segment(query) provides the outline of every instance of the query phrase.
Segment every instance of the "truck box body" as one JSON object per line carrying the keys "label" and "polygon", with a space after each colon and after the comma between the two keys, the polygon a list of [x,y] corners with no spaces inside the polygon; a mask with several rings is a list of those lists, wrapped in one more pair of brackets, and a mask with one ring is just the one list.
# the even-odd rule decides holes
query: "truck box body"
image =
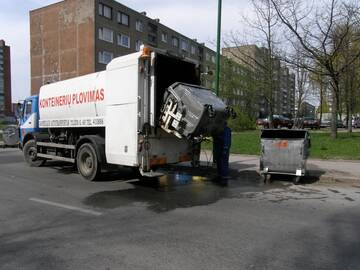
{"label": "truck box body", "polygon": [[100,72],[91,74],[76,78],[62,81],[46,85],[41,87],[39,97],[39,128],[59,128],[82,127],[105,126],[105,108],[106,110],[105,99],[106,95],[105,90],[105,81],[106,72]]}
{"label": "truck box body", "polygon": [[[130,166],[139,166],[143,155],[139,152],[141,136],[139,135],[145,122],[149,122],[152,128],[156,128],[157,124],[156,116],[159,115],[161,103],[167,83],[177,81],[177,77],[190,83],[196,83],[195,69],[196,65],[179,59],[169,58],[153,53],[151,57],[150,79],[148,88],[150,92],[146,93],[146,71],[142,71],[141,52],[117,58],[107,65],[106,71],[96,73],[54,83],[41,87],[39,98],[39,128],[49,128],[53,129],[66,128],[90,128],[105,127],[105,149],[107,163]],[[174,163],[190,159],[191,145],[189,141],[180,139],[159,129],[156,133],[149,136],[150,156],[150,165],[158,163]],[[180,69],[184,64],[192,69],[191,75],[186,79],[186,72]]]}

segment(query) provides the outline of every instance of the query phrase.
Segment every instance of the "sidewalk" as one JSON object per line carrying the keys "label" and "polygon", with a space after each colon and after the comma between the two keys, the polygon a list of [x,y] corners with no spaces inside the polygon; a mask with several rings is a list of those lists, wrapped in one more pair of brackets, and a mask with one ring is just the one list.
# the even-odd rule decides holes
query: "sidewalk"
{"label": "sidewalk", "polygon": [[[360,183],[360,161],[334,160],[327,160],[309,159],[307,165],[307,170],[310,178],[315,178],[321,182],[355,182]],[[259,156],[231,154],[230,157],[230,168],[239,172],[244,171],[252,171],[258,173],[259,169]],[[201,160],[206,161],[211,160],[211,152],[207,151],[203,151],[201,155]]]}

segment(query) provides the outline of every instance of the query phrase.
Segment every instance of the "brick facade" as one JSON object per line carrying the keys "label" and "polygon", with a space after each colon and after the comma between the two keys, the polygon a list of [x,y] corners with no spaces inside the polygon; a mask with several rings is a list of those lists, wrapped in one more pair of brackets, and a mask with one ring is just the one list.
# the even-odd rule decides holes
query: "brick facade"
{"label": "brick facade", "polygon": [[[113,58],[135,52],[140,44],[147,44],[151,46],[166,50],[171,54],[192,59],[198,62],[202,66],[202,70],[215,68],[215,52],[209,49],[205,45],[187,37],[161,24],[159,19],[154,19],[147,17],[145,12],[140,13],[113,0],[65,0],[30,12],[31,58],[31,94],[37,94],[41,86],[45,84],[94,72],[104,70],[108,61]],[[204,84],[209,87],[213,87],[212,78],[204,78]],[[178,40],[178,46],[174,46],[173,42],[174,38]]]}
{"label": "brick facade", "polygon": [[0,40],[0,115],[11,115],[12,110],[11,105],[12,107],[11,94],[11,64],[10,47],[6,45],[4,40]]}

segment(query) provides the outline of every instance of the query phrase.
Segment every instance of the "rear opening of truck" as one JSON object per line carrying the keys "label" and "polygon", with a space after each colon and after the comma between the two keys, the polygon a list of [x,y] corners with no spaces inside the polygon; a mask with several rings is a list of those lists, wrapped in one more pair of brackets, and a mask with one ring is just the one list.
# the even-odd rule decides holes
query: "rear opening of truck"
{"label": "rear opening of truck", "polygon": [[164,95],[167,88],[176,82],[180,82],[195,85],[200,85],[200,70],[195,63],[185,61],[182,59],[160,54],[157,54],[155,60],[155,75],[156,73],[155,82],[155,98],[156,108],[155,119],[158,119],[160,116],[160,112],[162,105],[164,101]]}

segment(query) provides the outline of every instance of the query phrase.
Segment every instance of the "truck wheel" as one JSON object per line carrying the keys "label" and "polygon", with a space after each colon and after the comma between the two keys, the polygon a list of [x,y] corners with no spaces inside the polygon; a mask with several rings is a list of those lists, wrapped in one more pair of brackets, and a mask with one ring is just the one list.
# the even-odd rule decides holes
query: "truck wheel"
{"label": "truck wheel", "polygon": [[24,145],[23,150],[24,158],[27,163],[32,167],[38,167],[42,166],[45,162],[47,160],[37,158],[37,152],[35,140],[30,140]]}
{"label": "truck wheel", "polygon": [[93,145],[89,143],[84,143],[86,144],[81,145],[78,151],[77,156],[77,165],[78,171],[86,180],[93,181],[98,177],[101,171],[101,167],[99,162],[98,161],[96,151],[93,146]]}

